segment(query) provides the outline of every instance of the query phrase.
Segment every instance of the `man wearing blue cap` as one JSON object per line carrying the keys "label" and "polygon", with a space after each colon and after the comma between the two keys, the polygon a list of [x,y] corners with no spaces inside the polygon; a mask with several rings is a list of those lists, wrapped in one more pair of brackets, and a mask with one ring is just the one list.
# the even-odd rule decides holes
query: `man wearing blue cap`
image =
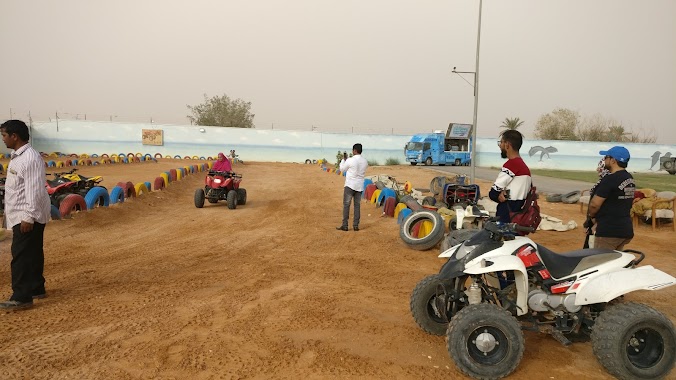
{"label": "man wearing blue cap", "polygon": [[630,215],[635,189],[634,179],[626,170],[630,157],[629,151],[625,147],[615,146],[608,150],[599,152],[604,158],[604,165],[611,173],[603,177],[597,186],[594,195],[590,201],[588,216],[596,227],[594,243],[593,248],[605,248],[617,250],[622,250],[633,238],[633,227]]}

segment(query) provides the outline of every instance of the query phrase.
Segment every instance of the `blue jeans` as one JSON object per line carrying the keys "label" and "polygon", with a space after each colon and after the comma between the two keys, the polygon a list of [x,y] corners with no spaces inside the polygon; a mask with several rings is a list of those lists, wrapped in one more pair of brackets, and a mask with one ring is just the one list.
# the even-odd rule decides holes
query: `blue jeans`
{"label": "blue jeans", "polygon": [[360,220],[360,206],[362,191],[356,191],[346,186],[344,187],[343,206],[343,212],[342,227],[348,227],[349,213],[350,204],[354,198],[354,215],[353,226],[358,228]]}

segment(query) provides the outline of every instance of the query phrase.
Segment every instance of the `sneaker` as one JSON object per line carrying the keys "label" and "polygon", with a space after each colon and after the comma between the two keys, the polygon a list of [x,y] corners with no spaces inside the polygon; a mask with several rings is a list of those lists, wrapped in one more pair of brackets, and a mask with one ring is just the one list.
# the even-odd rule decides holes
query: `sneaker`
{"label": "sneaker", "polygon": [[358,226],[354,226],[353,229],[355,231],[359,231],[359,227]]}
{"label": "sneaker", "polygon": [[336,230],[348,231],[348,227],[346,226],[338,226],[340,227],[336,227]]}
{"label": "sneaker", "polygon": [[38,294],[33,295],[32,298],[35,299],[42,299],[47,298],[47,294],[45,291],[44,293]]}
{"label": "sneaker", "polygon": [[0,303],[0,310],[9,310],[7,311],[15,310],[19,310],[29,308],[33,306],[33,302],[32,300],[28,302],[22,302],[14,300],[8,300],[10,301],[5,301]]}

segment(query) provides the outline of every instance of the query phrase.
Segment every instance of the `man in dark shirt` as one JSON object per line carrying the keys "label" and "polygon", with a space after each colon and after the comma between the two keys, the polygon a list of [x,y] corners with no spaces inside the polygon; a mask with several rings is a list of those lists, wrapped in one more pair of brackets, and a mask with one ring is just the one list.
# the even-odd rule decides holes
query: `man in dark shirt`
{"label": "man in dark shirt", "polygon": [[521,133],[515,130],[506,130],[501,135],[498,145],[501,151],[501,157],[508,159],[503,166],[495,181],[489,193],[489,198],[498,203],[496,214],[500,221],[506,223],[510,223],[510,211],[515,212],[522,208],[531,188],[532,183],[530,170],[523,160],[520,156],[519,151],[522,145],[523,137]]}
{"label": "man in dark shirt", "polygon": [[633,238],[633,227],[630,215],[635,189],[635,184],[632,175],[625,170],[630,158],[629,150],[621,146],[616,146],[606,151],[599,151],[600,155],[604,156],[604,165],[611,173],[603,177],[596,187],[595,192],[589,204],[589,217],[596,226],[595,238],[593,248],[605,248],[617,250],[622,250]]}

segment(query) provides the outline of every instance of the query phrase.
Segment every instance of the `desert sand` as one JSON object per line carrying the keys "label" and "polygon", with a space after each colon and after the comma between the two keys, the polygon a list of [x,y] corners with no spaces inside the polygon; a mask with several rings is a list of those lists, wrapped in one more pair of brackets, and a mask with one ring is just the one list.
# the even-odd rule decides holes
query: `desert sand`
{"label": "desert sand", "polygon": [[[444,337],[430,336],[417,327],[409,312],[409,297],[417,281],[441,268],[438,248],[423,252],[410,249],[401,241],[396,220],[382,216],[382,210],[363,202],[361,231],[335,231],[340,223],[343,177],[321,171],[317,165],[249,162],[235,166],[248,193],[247,204],[230,211],[224,201],[198,209],[193,204],[194,189],[202,188],[204,173],[192,174],[161,191],[155,191],[117,205],[76,213],[71,219],[49,222],[45,239],[45,273],[48,298],[36,301],[30,310],[0,313],[0,379],[276,379],[323,378],[432,379],[464,378],[446,352]],[[595,358],[590,344],[580,343],[565,348],[549,336],[525,331],[526,343],[524,358],[511,378],[552,379],[611,379]],[[119,164],[79,168],[82,175],[102,175],[109,190],[119,181],[152,182],[159,173],[196,162],[162,159],[157,163]],[[674,234],[669,225],[654,233],[648,225],[640,225],[629,247],[646,252],[645,265],[653,265],[675,276]],[[430,179],[440,174],[432,168],[403,166],[370,167],[367,175],[387,174],[420,188],[429,188]],[[539,243],[559,252],[581,248],[584,235],[580,228],[565,232],[540,231],[530,236]],[[643,302],[663,312],[676,323],[676,286],[658,292],[642,291],[627,295],[626,300]],[[550,204],[541,199],[542,212],[581,225],[584,219],[578,205]],[[9,239],[0,243],[0,297],[6,299],[11,295]],[[479,182],[486,195],[489,183]]]}

